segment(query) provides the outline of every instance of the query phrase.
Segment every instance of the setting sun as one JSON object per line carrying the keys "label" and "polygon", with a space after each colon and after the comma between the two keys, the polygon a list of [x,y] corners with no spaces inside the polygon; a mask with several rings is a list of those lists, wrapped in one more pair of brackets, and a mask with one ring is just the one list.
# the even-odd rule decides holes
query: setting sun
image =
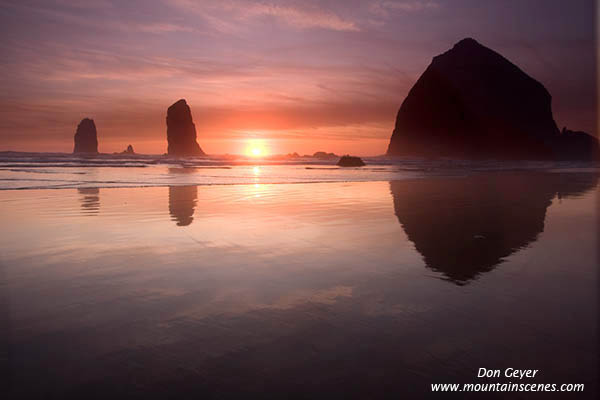
{"label": "setting sun", "polygon": [[264,141],[258,140],[251,140],[248,144],[245,151],[246,155],[250,157],[263,157],[269,154],[266,147],[263,142]]}

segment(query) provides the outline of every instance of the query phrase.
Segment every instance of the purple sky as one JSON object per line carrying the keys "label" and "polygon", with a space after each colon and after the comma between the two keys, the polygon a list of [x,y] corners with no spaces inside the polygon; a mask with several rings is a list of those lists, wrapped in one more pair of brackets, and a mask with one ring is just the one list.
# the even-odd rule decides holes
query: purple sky
{"label": "purple sky", "polygon": [[165,109],[180,98],[186,98],[192,109],[200,144],[207,153],[241,153],[249,140],[261,140],[271,153],[310,153],[320,150],[367,155],[384,153],[393,128],[395,115],[407,92],[434,57],[465,37],[472,37],[504,55],[546,86],[552,96],[556,124],[597,134],[596,98],[595,9],[593,0],[361,0],[219,1],[179,0],[79,1],[71,0],[5,0],[0,3],[1,54],[0,131],[0,150],[45,151],[72,151],[73,134],[80,119],[91,116],[97,124],[101,152],[122,151],[130,142],[138,152],[159,153],[166,151]]}

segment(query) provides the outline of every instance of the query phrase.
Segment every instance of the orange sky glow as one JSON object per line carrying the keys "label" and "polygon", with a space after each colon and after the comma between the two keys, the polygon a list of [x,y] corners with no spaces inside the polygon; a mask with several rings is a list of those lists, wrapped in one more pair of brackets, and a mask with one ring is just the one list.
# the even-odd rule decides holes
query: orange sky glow
{"label": "orange sky glow", "polygon": [[[302,0],[148,0],[144,1],[10,0],[0,3],[0,19],[3,36],[0,64],[0,150],[71,152],[76,125],[84,117],[95,119],[101,153],[121,152],[131,143],[137,153],[160,154],[166,152],[166,109],[183,97],[191,107],[200,145],[207,154],[243,154],[253,156],[290,153],[309,154],[319,151],[375,156],[386,152],[398,108],[432,57],[449,49],[456,41],[469,36],[500,52],[546,86],[553,96],[553,110],[558,125],[597,134],[596,77],[593,1],[574,2],[568,9],[558,0],[511,2],[464,0]],[[250,149],[260,142],[259,155]]]}

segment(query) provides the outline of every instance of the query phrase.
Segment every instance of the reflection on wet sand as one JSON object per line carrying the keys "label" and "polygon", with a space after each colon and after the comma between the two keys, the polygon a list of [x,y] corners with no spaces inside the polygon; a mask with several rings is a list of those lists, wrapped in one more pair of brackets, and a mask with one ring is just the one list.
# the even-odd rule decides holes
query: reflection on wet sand
{"label": "reflection on wet sand", "polygon": [[[102,212],[93,218],[82,216],[81,194],[74,190],[0,191],[0,212],[6,233],[0,236],[0,279],[5,288],[0,295],[0,337],[6,338],[8,395],[3,398],[220,398],[302,398],[385,399],[400,393],[406,398],[438,398],[429,386],[435,382],[473,382],[480,366],[538,368],[542,373],[526,383],[570,382],[586,384],[582,398],[597,398],[597,317],[595,192],[573,199],[596,181],[579,173],[562,178],[505,173],[506,179],[493,174],[480,178],[431,177],[404,183],[377,182],[282,185],[228,185],[102,189]],[[468,234],[494,238],[477,261],[491,265],[513,250],[501,268],[464,287],[448,283],[424,266],[422,253],[441,268],[446,260],[432,241],[436,232],[416,235],[429,224],[442,232],[439,236],[474,252],[465,243]],[[190,223],[198,203],[202,213],[191,226],[182,229],[177,222]],[[528,242],[533,245],[515,254],[513,249]],[[398,216],[393,215],[390,184]]]}
{"label": "reflection on wet sand", "polygon": [[177,226],[187,226],[191,224],[193,220],[193,216],[197,201],[197,186],[171,186],[169,189],[169,212],[172,220],[177,222]]}
{"label": "reflection on wet sand", "polygon": [[544,229],[546,211],[555,195],[560,199],[579,195],[594,188],[598,180],[598,174],[582,174],[518,173],[513,174],[475,175],[465,177],[394,181],[390,182],[395,214],[410,240],[414,243],[416,249],[423,257],[427,267],[444,274],[448,280],[460,285],[467,283],[482,273],[490,271],[512,254],[536,241]]}
{"label": "reflection on wet sand", "polygon": [[80,200],[81,201],[82,215],[93,215],[98,213],[100,204],[99,193],[99,188],[78,188],[77,191],[82,196]]}
{"label": "reflection on wet sand", "polygon": [[192,174],[197,172],[198,168],[194,167],[175,167],[171,168],[168,168],[168,170],[169,174]]}

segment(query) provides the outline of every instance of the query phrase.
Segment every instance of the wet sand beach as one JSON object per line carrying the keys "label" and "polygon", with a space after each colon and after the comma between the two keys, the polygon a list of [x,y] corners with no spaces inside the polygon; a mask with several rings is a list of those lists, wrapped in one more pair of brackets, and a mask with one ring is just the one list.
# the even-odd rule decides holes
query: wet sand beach
{"label": "wet sand beach", "polygon": [[586,383],[584,397],[594,398],[597,387],[597,172],[497,171],[385,181],[287,184],[187,185],[164,187],[0,190],[2,233],[0,240],[1,311],[9,398],[45,397],[130,398],[377,398],[402,395],[434,398],[431,383],[478,383],[477,368],[532,368],[540,371],[529,383]]}

